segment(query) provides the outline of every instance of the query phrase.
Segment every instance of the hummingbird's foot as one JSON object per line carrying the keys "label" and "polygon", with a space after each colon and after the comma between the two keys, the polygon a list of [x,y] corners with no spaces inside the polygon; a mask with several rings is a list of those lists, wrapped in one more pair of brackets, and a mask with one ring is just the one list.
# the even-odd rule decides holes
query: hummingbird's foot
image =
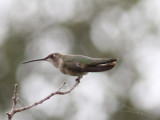
{"label": "hummingbird's foot", "polygon": [[76,80],[76,82],[80,83],[80,78],[81,80],[82,76],[79,76]]}

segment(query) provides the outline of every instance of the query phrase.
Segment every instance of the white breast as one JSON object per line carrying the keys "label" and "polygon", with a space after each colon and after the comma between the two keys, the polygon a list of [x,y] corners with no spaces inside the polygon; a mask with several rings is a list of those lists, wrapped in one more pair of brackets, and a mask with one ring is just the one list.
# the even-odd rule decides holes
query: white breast
{"label": "white breast", "polygon": [[64,67],[64,63],[62,59],[60,59],[59,62],[58,67],[61,72],[65,73],[63,67]]}

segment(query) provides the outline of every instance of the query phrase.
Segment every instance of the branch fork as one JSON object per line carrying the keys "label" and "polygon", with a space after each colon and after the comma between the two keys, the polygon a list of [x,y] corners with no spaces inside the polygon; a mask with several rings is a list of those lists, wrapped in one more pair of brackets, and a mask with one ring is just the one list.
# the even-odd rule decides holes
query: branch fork
{"label": "branch fork", "polygon": [[61,91],[61,90],[64,86],[66,84],[65,82],[59,87],[57,91],[54,92],[42,99],[37,102],[34,103],[30,105],[19,108],[16,108],[17,103],[18,99],[18,84],[15,84],[15,88],[14,93],[12,100],[13,101],[12,104],[13,104],[11,109],[10,112],[8,112],[6,113],[8,117],[8,120],[11,120],[15,113],[16,114],[17,112],[21,112],[32,108],[40,104],[41,104],[49,99],[55,95],[64,95],[69,93],[73,91],[80,82],[81,77],[78,77],[76,80],[75,84],[68,90],[66,91]]}

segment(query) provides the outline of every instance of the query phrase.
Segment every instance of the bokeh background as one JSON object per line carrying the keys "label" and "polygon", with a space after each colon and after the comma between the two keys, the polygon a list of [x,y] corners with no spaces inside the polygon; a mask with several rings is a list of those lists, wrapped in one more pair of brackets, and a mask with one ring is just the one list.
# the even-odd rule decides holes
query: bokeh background
{"label": "bokeh background", "polygon": [[110,71],[99,73],[90,73],[84,77],[78,87],[70,94],[63,96],[55,96],[46,102],[34,108],[24,112],[18,113],[14,116],[13,120],[100,120],[160,120],[160,33],[160,0],[42,0],[0,0],[0,120],[7,120],[6,112],[11,109],[14,84],[18,82],[19,88],[19,98],[18,107],[30,104],[35,102],[46,96],[57,89],[65,80],[68,84],[64,87],[64,91],[74,84],[75,77],[68,76],[61,73],[49,63],[45,62],[38,62],[22,65],[23,61],[44,57],[54,52],[59,52],[65,54],[80,54],[92,57],[115,57],[119,58],[117,66]]}

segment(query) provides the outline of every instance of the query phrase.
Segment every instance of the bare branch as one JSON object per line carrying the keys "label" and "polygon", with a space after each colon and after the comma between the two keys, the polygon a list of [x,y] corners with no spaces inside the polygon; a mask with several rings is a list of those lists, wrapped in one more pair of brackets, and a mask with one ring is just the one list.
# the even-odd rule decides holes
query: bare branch
{"label": "bare branch", "polygon": [[12,100],[13,100],[13,105],[11,111],[6,113],[8,116],[8,120],[11,120],[13,116],[15,113],[24,111],[32,108],[40,104],[41,104],[49,99],[55,95],[64,95],[69,93],[73,91],[72,90],[76,89],[75,88],[80,82],[81,77],[78,77],[76,80],[75,84],[68,90],[66,91],[62,91],[60,90],[64,87],[65,83],[65,82],[60,86],[58,90],[52,93],[41,100],[30,105],[19,108],[16,108],[17,100],[17,86],[19,85],[15,84],[15,87],[14,96]]}
{"label": "bare branch", "polygon": [[17,95],[17,91],[18,85],[16,83],[15,86],[14,95],[12,99],[13,103],[12,108],[9,114],[9,112],[5,113],[8,115],[8,120],[12,120],[11,119],[16,112],[15,111],[16,106],[17,102],[17,97],[18,99]]}

